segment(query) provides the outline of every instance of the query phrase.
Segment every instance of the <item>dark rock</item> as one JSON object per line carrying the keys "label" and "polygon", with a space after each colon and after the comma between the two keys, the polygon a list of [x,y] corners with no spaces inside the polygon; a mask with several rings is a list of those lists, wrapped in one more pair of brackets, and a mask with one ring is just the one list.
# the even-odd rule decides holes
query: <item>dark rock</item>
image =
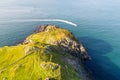
{"label": "dark rock", "polygon": [[59,27],[51,25],[41,25],[43,26],[39,26],[33,31],[36,33],[45,31],[49,30],[48,27],[51,26],[50,30],[51,29],[54,29],[59,28]]}
{"label": "dark rock", "polygon": [[86,50],[81,43],[76,42],[78,41],[72,40],[68,40],[64,39],[59,42],[58,43],[59,46],[65,51],[76,57],[78,57],[85,61],[85,60],[89,60],[90,58],[88,55],[87,51]]}
{"label": "dark rock", "polygon": [[[57,42],[58,41],[51,40],[50,39],[49,44],[59,45],[59,46],[63,51],[67,52],[76,57],[78,57],[82,59],[83,60],[89,60],[90,58],[88,55],[87,51],[86,50],[82,44],[81,42],[80,44],[78,40],[77,42],[77,39],[75,37],[71,39],[64,38],[64,39]],[[47,31],[54,30],[58,28],[59,28],[59,27],[48,25],[42,25],[44,26],[39,26],[35,31],[36,33],[41,32]],[[57,50],[54,46],[50,46],[46,49],[46,53],[49,53],[50,49],[53,51],[57,51]],[[27,40],[26,43],[28,42]]]}
{"label": "dark rock", "polygon": [[39,26],[33,31],[36,33],[41,32],[46,30],[44,29],[46,29],[48,25],[41,25],[43,26]]}

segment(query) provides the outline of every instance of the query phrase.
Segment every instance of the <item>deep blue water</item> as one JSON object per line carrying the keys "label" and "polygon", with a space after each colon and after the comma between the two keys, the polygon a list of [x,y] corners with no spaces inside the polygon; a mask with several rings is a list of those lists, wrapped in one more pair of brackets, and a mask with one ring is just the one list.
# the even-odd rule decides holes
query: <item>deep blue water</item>
{"label": "deep blue water", "polygon": [[[38,25],[47,24],[54,24],[67,29],[71,30],[79,40],[83,43],[92,59],[91,61],[86,61],[85,64],[86,69],[87,69],[94,78],[94,80],[120,80],[120,29],[120,1],[118,0],[74,0],[76,1],[70,0],[43,0],[45,1],[39,0],[20,0],[22,1],[14,0],[7,0],[0,3],[0,45],[1,47],[7,45],[15,45],[19,42],[23,41],[27,36],[31,34]],[[24,19],[50,19],[53,18],[68,20],[73,22],[77,24],[79,26],[75,27],[71,25],[59,22],[7,22],[5,21]]]}

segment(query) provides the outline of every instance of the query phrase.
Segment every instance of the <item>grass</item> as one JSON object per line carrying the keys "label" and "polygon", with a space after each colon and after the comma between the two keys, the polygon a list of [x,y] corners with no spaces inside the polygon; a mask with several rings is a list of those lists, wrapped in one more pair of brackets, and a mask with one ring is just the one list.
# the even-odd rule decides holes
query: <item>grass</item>
{"label": "grass", "polygon": [[[62,52],[61,53],[61,48],[55,44],[54,43],[58,41],[64,39],[62,38],[74,39],[74,36],[67,30],[62,29],[60,28],[56,28],[58,29],[53,29],[46,32],[42,32],[30,35],[30,36],[25,40],[29,42],[26,44],[19,44],[16,46],[7,46],[0,48],[0,80],[79,80],[81,79],[79,76],[78,72],[69,64],[64,61],[65,54],[67,54],[69,58],[69,54]],[[48,47],[51,46],[55,49],[53,50],[48,50]]]}

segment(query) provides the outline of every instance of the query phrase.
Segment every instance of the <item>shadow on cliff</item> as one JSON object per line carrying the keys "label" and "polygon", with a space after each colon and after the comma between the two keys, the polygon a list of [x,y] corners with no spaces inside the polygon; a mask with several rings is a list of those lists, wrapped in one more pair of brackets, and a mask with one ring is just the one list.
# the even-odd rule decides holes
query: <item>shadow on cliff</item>
{"label": "shadow on cliff", "polygon": [[120,75],[119,73],[120,69],[118,66],[117,66],[107,57],[105,55],[113,51],[113,49],[111,45],[107,42],[103,40],[94,38],[95,37],[91,37],[87,36],[88,37],[80,37],[79,39],[83,44],[86,48],[88,52],[88,53],[91,57],[92,59],[91,61],[87,61],[85,62],[85,66],[88,70],[90,73],[90,74],[94,75],[94,80],[118,80],[118,79]]}

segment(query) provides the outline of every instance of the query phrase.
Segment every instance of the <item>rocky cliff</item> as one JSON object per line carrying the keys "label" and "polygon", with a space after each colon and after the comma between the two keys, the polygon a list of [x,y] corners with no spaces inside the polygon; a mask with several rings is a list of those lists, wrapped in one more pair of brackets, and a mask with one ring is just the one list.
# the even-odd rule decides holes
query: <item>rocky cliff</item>
{"label": "rocky cliff", "polygon": [[21,44],[19,44],[16,46],[7,46],[0,48],[0,80],[86,80],[88,79],[85,72],[84,73],[83,67],[81,67],[82,62],[89,59],[89,57],[83,45],[78,41],[77,40],[73,34],[69,31],[52,25],[44,25],[46,26],[41,26],[36,29],[34,33],[27,37],[25,41]]}

